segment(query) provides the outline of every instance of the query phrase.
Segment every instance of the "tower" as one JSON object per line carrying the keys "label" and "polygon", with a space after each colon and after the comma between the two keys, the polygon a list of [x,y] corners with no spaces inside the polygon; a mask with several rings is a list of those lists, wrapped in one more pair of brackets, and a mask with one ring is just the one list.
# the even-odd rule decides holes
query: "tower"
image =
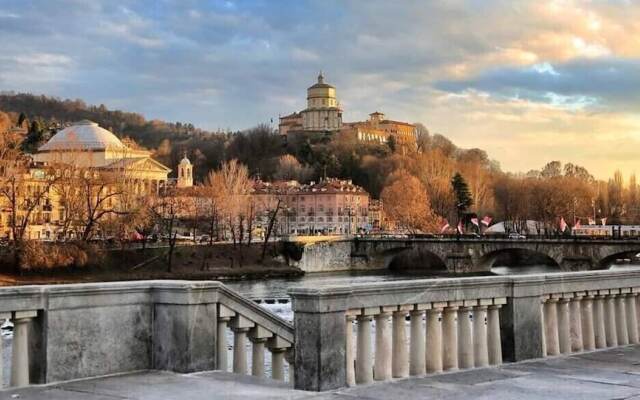
{"label": "tower", "polygon": [[177,187],[181,188],[188,187],[193,187],[193,177],[192,175],[193,171],[193,167],[190,161],[187,157],[185,152],[183,159],[179,162],[178,168]]}

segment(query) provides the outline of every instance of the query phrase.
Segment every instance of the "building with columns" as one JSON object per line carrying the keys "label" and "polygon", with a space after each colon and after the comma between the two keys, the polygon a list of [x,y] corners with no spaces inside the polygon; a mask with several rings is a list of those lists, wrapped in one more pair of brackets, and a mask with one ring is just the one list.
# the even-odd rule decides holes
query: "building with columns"
{"label": "building with columns", "polygon": [[280,118],[279,130],[282,135],[298,132],[338,132],[342,127],[342,110],[337,99],[335,87],[325,82],[321,71],[317,78],[317,82],[307,89],[307,108],[299,112],[295,112],[289,115]]}
{"label": "building with columns", "polygon": [[[124,143],[111,132],[90,121],[84,120],[60,130],[31,157],[31,163],[28,169],[20,172],[20,181],[24,189],[19,192],[23,198],[16,200],[21,204],[37,202],[36,207],[30,212],[28,228],[25,234],[25,239],[58,239],[63,226],[69,219],[70,207],[63,199],[66,193],[85,190],[93,196],[108,197],[110,193],[117,191],[123,194],[109,199],[99,206],[104,207],[123,207],[117,202],[128,201],[155,195],[167,185],[170,169],[152,158],[150,151],[134,148]],[[0,199],[0,234],[7,238],[11,237],[11,217],[13,206],[6,205],[6,196]],[[18,222],[24,217],[21,210],[17,216]],[[63,231],[68,232],[74,231],[66,225]],[[44,195],[42,187],[47,189]],[[80,203],[75,207],[81,207]]]}

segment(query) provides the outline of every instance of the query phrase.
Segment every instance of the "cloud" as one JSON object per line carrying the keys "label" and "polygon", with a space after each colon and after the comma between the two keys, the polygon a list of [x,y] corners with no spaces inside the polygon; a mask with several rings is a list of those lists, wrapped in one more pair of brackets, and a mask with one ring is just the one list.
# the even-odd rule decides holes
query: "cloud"
{"label": "cloud", "polygon": [[[450,136],[461,146],[480,146],[485,138],[489,152],[507,168],[522,169],[542,165],[556,151],[534,140],[553,137],[552,143],[575,144],[568,154],[584,164],[614,150],[601,151],[603,146],[616,140],[597,141],[610,135],[631,140],[639,134],[637,121],[640,48],[640,5],[616,0],[592,2],[573,0],[514,1],[506,0],[430,2],[406,1],[401,4],[380,0],[362,2],[324,1],[251,1],[143,0],[138,2],[61,0],[57,1],[5,0],[0,15],[4,62],[0,63],[1,88],[75,98],[144,113],[149,118],[189,121],[205,128],[244,128],[305,107],[306,91],[320,69],[336,87],[348,121],[361,119],[376,108],[396,119],[425,122],[430,129]],[[592,169],[608,170],[611,163],[592,162]],[[578,140],[588,135],[588,143]]]}

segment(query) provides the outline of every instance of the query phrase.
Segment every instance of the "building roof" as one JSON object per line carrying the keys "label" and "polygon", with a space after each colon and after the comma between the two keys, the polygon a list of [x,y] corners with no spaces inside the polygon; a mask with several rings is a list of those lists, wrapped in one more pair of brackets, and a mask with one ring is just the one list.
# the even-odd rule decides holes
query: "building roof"
{"label": "building roof", "polygon": [[307,89],[322,88],[334,88],[334,86],[324,83],[324,77],[322,73],[321,71],[318,76],[318,82]]}
{"label": "building roof", "polygon": [[38,149],[39,152],[73,150],[105,150],[109,149],[122,150],[126,150],[126,146],[111,132],[101,127],[97,123],[87,120],[82,120],[57,132],[50,140]]}

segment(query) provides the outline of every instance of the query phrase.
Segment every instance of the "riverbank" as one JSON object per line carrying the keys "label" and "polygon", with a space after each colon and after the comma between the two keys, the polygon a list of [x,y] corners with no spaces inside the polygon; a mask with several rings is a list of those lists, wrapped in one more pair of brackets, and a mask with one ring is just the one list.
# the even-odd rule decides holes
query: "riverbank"
{"label": "riverbank", "polygon": [[71,283],[161,279],[196,280],[213,280],[228,281],[299,277],[305,274],[299,268],[287,265],[271,247],[262,260],[262,246],[258,244],[236,246],[226,243],[212,245],[184,246],[176,246],[170,272],[168,266],[167,257],[168,247],[140,249],[119,249],[103,250],[98,253],[97,260],[93,260],[88,266],[80,268],[66,268],[26,271],[20,274],[0,270],[0,285],[55,284]]}

